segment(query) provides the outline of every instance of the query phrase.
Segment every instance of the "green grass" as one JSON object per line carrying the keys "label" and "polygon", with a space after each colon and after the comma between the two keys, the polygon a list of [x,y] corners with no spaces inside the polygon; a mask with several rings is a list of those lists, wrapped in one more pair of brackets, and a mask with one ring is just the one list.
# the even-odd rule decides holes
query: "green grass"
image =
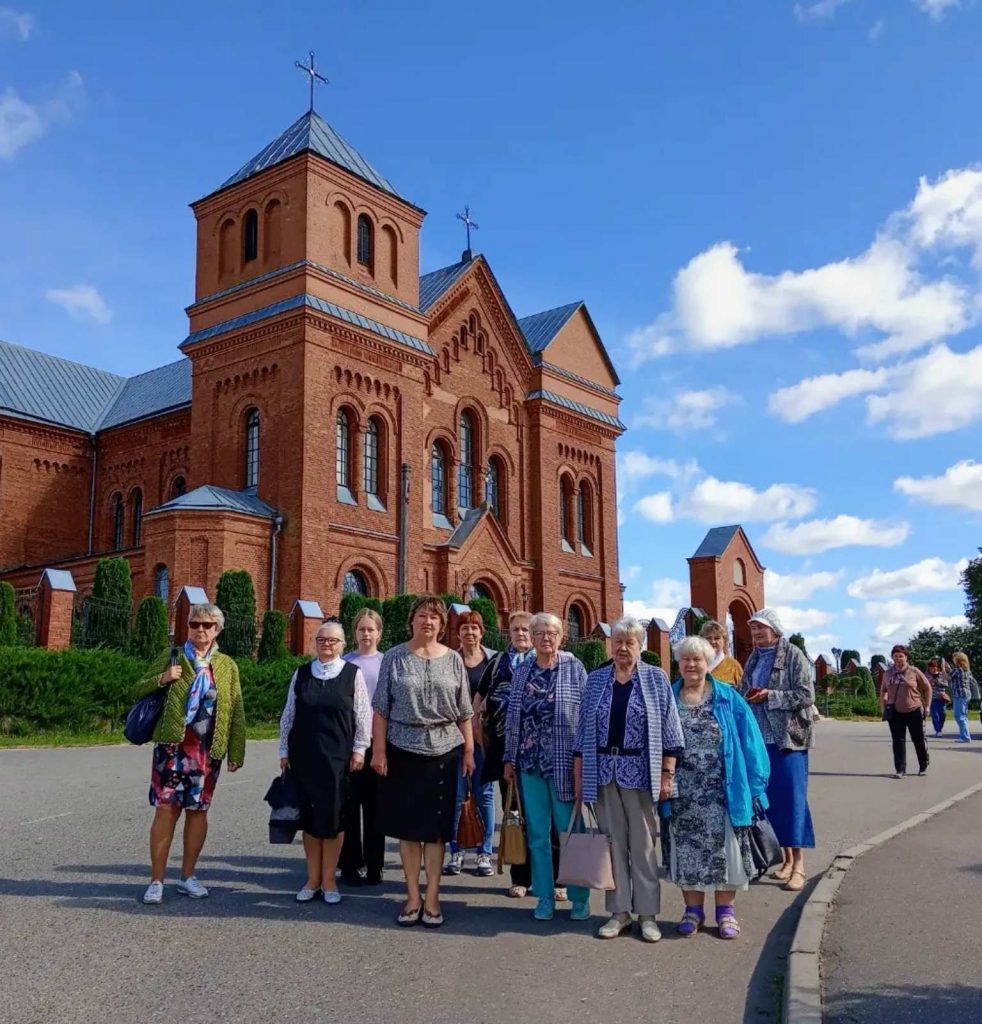
{"label": "green grass", "polygon": [[[43,731],[27,735],[0,735],[0,749],[22,747],[69,747],[126,744],[126,741],[120,729],[94,732]],[[279,736],[279,723],[261,723],[246,726],[248,740],[267,740]]]}

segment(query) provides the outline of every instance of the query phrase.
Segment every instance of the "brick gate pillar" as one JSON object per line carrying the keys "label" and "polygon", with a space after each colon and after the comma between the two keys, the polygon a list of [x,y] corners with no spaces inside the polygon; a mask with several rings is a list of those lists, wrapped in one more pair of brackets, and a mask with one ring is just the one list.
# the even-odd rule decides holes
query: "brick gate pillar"
{"label": "brick gate pillar", "polygon": [[62,649],[70,646],[76,586],[71,571],[48,568],[42,574],[40,583],[37,643],[39,647],[50,649]]}
{"label": "brick gate pillar", "polygon": [[323,621],[324,615],[317,601],[296,600],[291,613],[291,650],[296,655],[311,655],[314,651],[314,637],[317,630]]}
{"label": "brick gate pillar", "polygon": [[648,650],[658,654],[662,669],[670,676],[672,659],[670,641],[670,628],[662,619],[652,618],[649,622],[647,630],[647,646]]}
{"label": "brick gate pillar", "polygon": [[191,607],[196,604],[207,604],[209,600],[205,590],[200,587],[184,585],[181,590],[175,603],[174,646],[183,647],[188,638],[188,618]]}

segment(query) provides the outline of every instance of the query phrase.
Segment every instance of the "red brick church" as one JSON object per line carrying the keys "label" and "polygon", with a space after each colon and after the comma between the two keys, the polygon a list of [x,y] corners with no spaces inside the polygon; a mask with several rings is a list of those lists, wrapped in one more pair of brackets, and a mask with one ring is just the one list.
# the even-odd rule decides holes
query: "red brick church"
{"label": "red brick church", "polygon": [[615,441],[625,428],[618,417],[618,377],[583,301],[516,318],[485,257],[466,251],[458,263],[420,275],[419,238],[424,214],[311,109],[192,208],[197,222],[195,300],[187,309],[189,329],[174,363],[129,378],[4,342],[0,349],[0,578],[33,587],[44,567],[69,569],[84,596],[99,557],[114,551],[130,560],[136,597],[155,592],[171,602],[183,584],[213,588],[225,568],[248,568],[256,582],[258,606],[289,610],[298,598],[335,610],[343,590],[379,596],[422,590],[490,596],[500,609],[554,610],[581,636],[621,612],[616,530]]}

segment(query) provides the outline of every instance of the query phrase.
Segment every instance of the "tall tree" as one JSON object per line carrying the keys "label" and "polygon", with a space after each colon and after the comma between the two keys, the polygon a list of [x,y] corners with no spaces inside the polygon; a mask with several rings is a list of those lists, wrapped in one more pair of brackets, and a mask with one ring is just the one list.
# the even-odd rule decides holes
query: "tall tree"
{"label": "tall tree", "polygon": [[803,636],[800,632],[794,632],[789,638],[789,643],[799,648],[807,657],[807,652],[805,640]]}
{"label": "tall tree", "polygon": [[966,616],[974,629],[982,632],[982,556],[971,560],[961,574],[960,581],[966,595]]}

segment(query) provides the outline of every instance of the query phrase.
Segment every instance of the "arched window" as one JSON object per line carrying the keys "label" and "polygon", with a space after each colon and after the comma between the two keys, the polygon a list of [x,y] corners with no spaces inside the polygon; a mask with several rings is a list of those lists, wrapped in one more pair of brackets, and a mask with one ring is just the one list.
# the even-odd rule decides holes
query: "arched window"
{"label": "arched window", "polygon": [[458,506],[463,509],[469,509],[473,507],[474,430],[472,414],[465,410],[461,412],[459,424],[459,451],[458,476]]}
{"label": "arched window", "polygon": [[235,222],[231,219],[227,219],[222,225],[219,231],[219,275],[220,279],[230,275],[236,267],[235,254],[236,249],[235,234]]}
{"label": "arched window", "polygon": [[578,642],[583,638],[585,626],[584,625],[584,618],[581,608],[576,604],[571,604],[567,613],[567,625],[568,643],[572,645]]}
{"label": "arched window", "polygon": [[592,554],[593,542],[593,510],[592,491],[588,482],[582,481],[576,493],[576,538],[582,554],[587,555]]}
{"label": "arched window", "polygon": [[186,480],[184,476],[179,475],[172,480],[170,497],[175,498],[181,496],[186,493]]}
{"label": "arched window", "polygon": [[258,213],[255,209],[251,209],[246,212],[243,221],[242,243],[243,247],[243,262],[247,263],[256,259],[258,255]]}
{"label": "arched window", "polygon": [[137,547],[141,544],[142,526],[143,502],[142,490],[139,488],[135,488],[130,497],[131,503],[132,539],[132,546]]}
{"label": "arched window", "polygon": [[384,484],[383,450],[382,439],[383,430],[378,418],[372,417],[367,421],[363,445],[363,468],[364,488],[369,507],[379,510],[383,510]]}
{"label": "arched window", "polygon": [[562,551],[573,552],[573,539],[575,534],[574,511],[574,486],[571,477],[566,473],[560,479],[559,510],[561,546]]}
{"label": "arched window", "polygon": [[113,535],[112,546],[113,550],[121,550],[124,545],[124,536],[125,514],[124,504],[122,494],[117,492],[112,499],[113,529]]}
{"label": "arched window", "polygon": [[744,562],[741,559],[737,558],[734,563],[733,570],[733,579],[735,585],[742,586],[746,586],[746,570]]}
{"label": "arched window", "polygon": [[336,482],[338,486],[348,488],[350,484],[350,425],[347,410],[342,409],[337,413],[336,424]]}
{"label": "arched window", "polygon": [[265,260],[269,265],[278,262],[281,256],[282,234],[282,203],[277,199],[273,199],[267,204],[264,214],[263,247]]}
{"label": "arched window", "polygon": [[447,460],[445,451],[439,443],[433,443],[431,450],[431,476],[432,510],[434,517],[439,517],[444,521],[438,525],[450,526],[447,517],[448,504],[447,499]]}
{"label": "arched window", "polygon": [[166,604],[169,602],[169,572],[166,565],[160,564],[154,569],[154,594]]}
{"label": "arched window", "polygon": [[343,580],[342,591],[345,594],[358,594],[364,596],[370,596],[370,588],[366,577],[364,573],[357,569],[353,569],[346,572]]}
{"label": "arched window", "polygon": [[253,407],[246,413],[245,428],[245,487],[258,487],[259,476],[260,415],[258,409]]}
{"label": "arched window", "polygon": [[374,252],[373,237],[373,228],[371,220],[366,214],[360,214],[357,221],[357,261],[366,266],[371,272],[373,265]]}
{"label": "arched window", "polygon": [[486,479],[486,489],[485,500],[495,517],[502,521],[502,474],[500,460],[496,457],[490,457]]}

